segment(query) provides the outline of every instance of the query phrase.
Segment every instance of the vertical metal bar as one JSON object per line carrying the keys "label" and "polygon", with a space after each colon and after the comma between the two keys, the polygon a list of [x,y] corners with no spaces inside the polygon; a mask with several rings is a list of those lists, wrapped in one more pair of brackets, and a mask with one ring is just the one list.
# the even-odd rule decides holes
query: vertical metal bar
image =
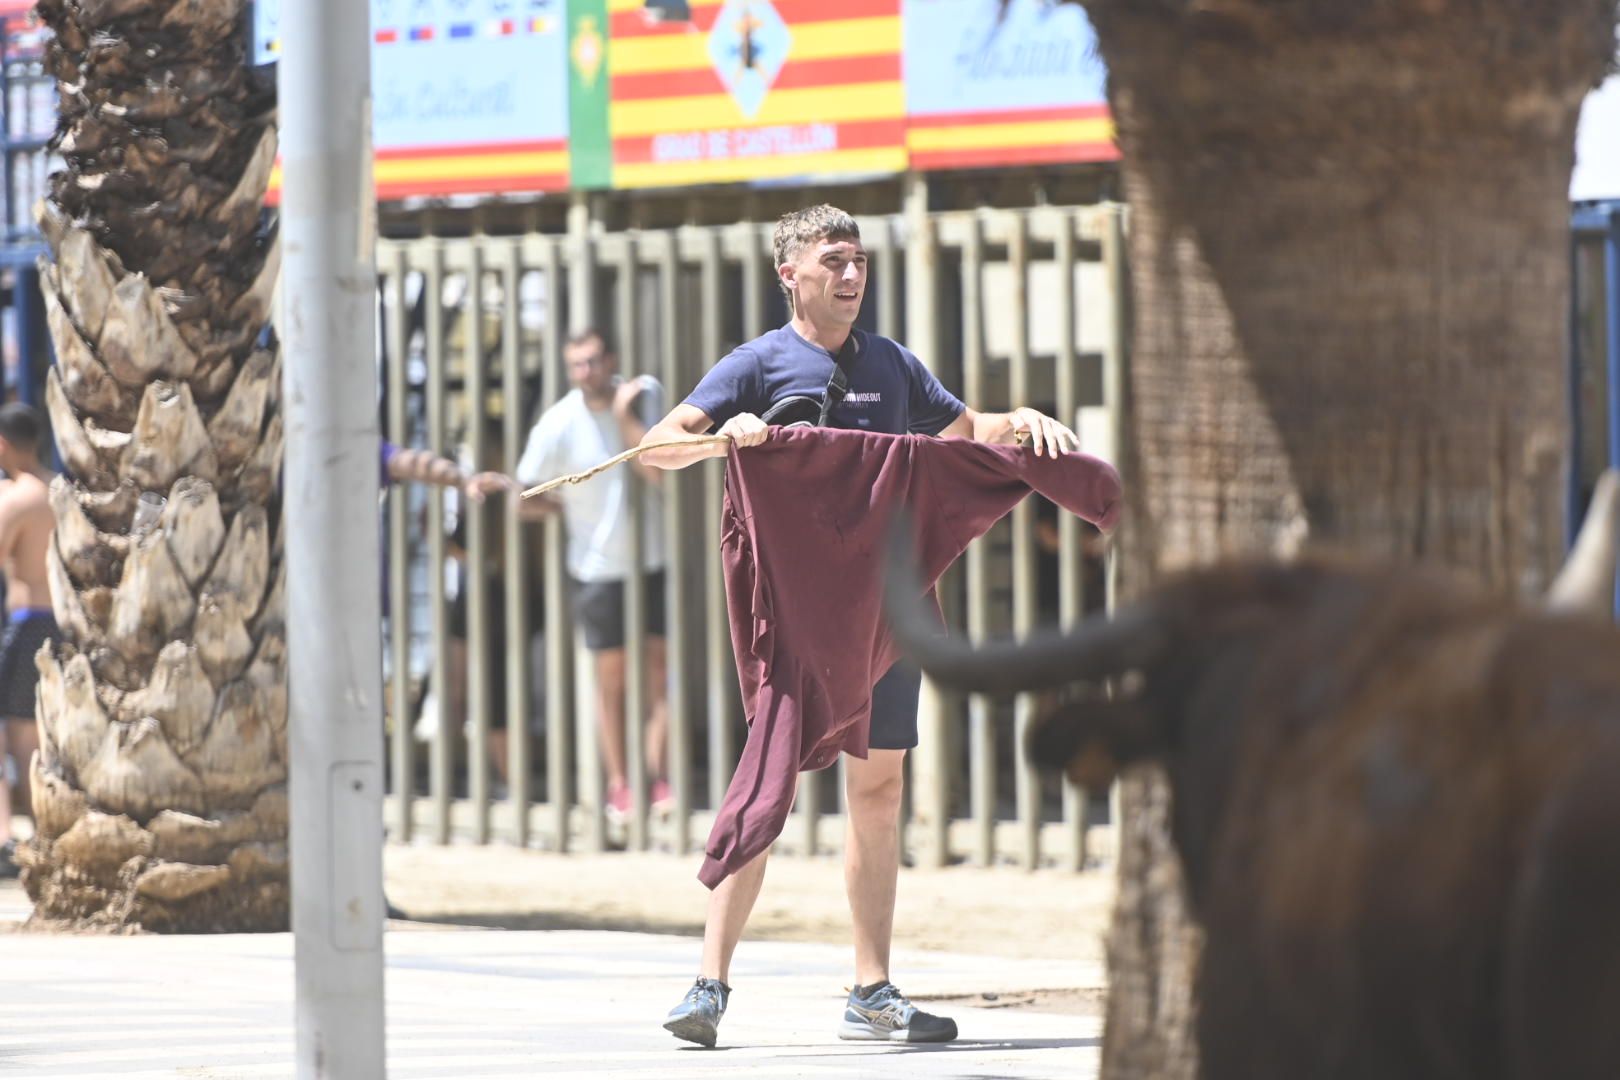
{"label": "vertical metal bar", "polygon": [[[432,630],[432,686],[439,709],[430,750],[429,786],[433,809],[433,838],[437,844],[449,844],[451,829],[451,736],[455,719],[451,714],[450,645],[444,579],[446,560],[444,493],[433,488],[428,492],[427,507],[429,600]],[[426,393],[428,450],[437,455],[446,451],[446,424],[443,295],[444,252],[440,240],[428,240],[429,254],[424,284],[427,373]]]}
{"label": "vertical metal bar", "polygon": [[[878,315],[878,333],[891,338],[898,338],[900,333],[900,256],[897,249],[897,231],[893,217],[886,216],[881,219],[881,234],[879,238]],[[902,798],[898,826],[898,849],[903,860],[909,848],[910,831],[915,810],[913,791],[916,780],[917,751],[913,749],[902,758]],[[839,811],[847,816],[847,768],[844,764],[847,755],[840,755],[839,762],[841,767],[837,786]],[[923,362],[931,365],[937,361],[930,349]],[[918,342],[914,339],[910,344],[914,353],[918,348]],[[919,710],[921,706],[921,692],[919,688]]]}
{"label": "vertical metal bar", "polygon": [[[625,655],[625,683],[623,700],[625,760],[631,796],[631,810],[628,839],[630,850],[643,851],[648,849],[647,806],[647,765],[645,737],[648,698],[647,685],[645,624],[647,607],[645,565],[646,486],[633,467],[624,470],[620,478],[627,488],[630,574],[625,581],[624,597]],[[639,259],[638,245],[633,237],[625,236],[624,259],[618,278],[618,292],[621,358],[626,376],[641,374],[646,366],[641,358],[638,339]]]}
{"label": "vertical metal bar", "polygon": [[[1607,349],[1608,435],[1609,466],[1620,469],[1620,208],[1610,207],[1605,247],[1606,293],[1605,297]],[[1616,569],[1615,580],[1614,616],[1620,621],[1620,568]]]}
{"label": "vertical metal bar", "polygon": [[[820,849],[819,838],[821,814],[821,795],[822,771],[799,772],[796,800],[804,855],[810,857],[817,855]],[[840,784],[844,777],[840,773]],[[842,762],[844,755],[839,755]]]}
{"label": "vertical metal bar", "polygon": [[[988,867],[995,861],[995,806],[996,751],[993,702],[982,695],[971,695],[968,701],[970,745],[970,802],[974,825],[976,864]],[[966,401],[983,408],[985,377],[982,273],[983,255],[982,223],[975,218],[967,233],[962,255],[963,382]],[[974,640],[982,640],[989,635],[987,538],[983,537],[969,545],[965,557],[968,635]]]}
{"label": "vertical metal bar", "polygon": [[[503,501],[504,595],[508,803],[512,821],[509,840],[525,848],[530,840],[530,715],[532,707],[529,682],[529,569],[519,499],[509,498]],[[501,340],[503,464],[512,469],[521,456],[526,436],[521,363],[521,268],[519,243],[512,241],[502,246],[500,268],[502,301]]]}
{"label": "vertical metal bar", "polygon": [[[1009,373],[1011,403],[1016,406],[1030,403],[1029,288],[1028,223],[1024,213],[1013,213],[1010,218],[1008,255],[1013,294],[1012,315],[1013,342]],[[1030,871],[1039,865],[1042,804],[1041,778],[1023,751],[1036,709],[1035,696],[1025,693],[1015,698],[1014,774],[1023,866]],[[1034,628],[1036,620],[1036,560],[1034,544],[1034,506],[1028,497],[1017,504],[1012,515],[1014,630],[1018,638],[1026,637]]]}
{"label": "vertical metal bar", "polygon": [[[691,720],[687,677],[689,648],[697,624],[690,600],[687,576],[690,518],[687,496],[689,478],[684,471],[672,471],[662,474],[665,515],[666,597],[666,676],[664,688],[668,720],[667,741],[664,751],[667,771],[676,802],[673,820],[675,852],[685,855],[691,848],[690,797],[690,762]],[[679,234],[670,231],[660,262],[659,319],[663,381],[670,395],[682,392],[676,388],[684,381],[680,352],[678,283],[680,272]]]}
{"label": "vertical metal bar", "polygon": [[1568,252],[1570,285],[1567,312],[1567,351],[1566,384],[1570,420],[1565,495],[1565,548],[1567,552],[1574,544],[1582,514],[1583,458],[1583,415],[1582,372],[1584,365],[1580,316],[1581,282],[1580,233],[1572,228],[1569,240]]}
{"label": "vertical metal bar", "polygon": [[[470,733],[468,749],[468,792],[473,808],[475,844],[488,844],[490,834],[489,740],[491,695],[489,691],[490,666],[488,625],[489,583],[486,571],[488,540],[486,535],[487,515],[482,507],[463,497],[460,508],[467,521],[467,546],[464,578],[467,591],[467,698]],[[486,461],[484,423],[488,379],[483,356],[483,243],[475,236],[468,245],[467,292],[463,311],[466,418],[465,441],[473,473],[484,469]]]}
{"label": "vertical metal bar", "polygon": [[[924,678],[918,702],[919,743],[911,758],[912,815],[924,838],[917,856],[919,865],[938,868],[949,861],[950,758],[945,695],[930,679]],[[937,369],[940,359],[938,312],[938,248],[933,219],[929,215],[927,174],[917,173],[907,177],[905,212],[906,324],[910,347],[929,367]],[[891,257],[888,261],[898,270],[899,260]]]}
{"label": "vertical metal bar", "polygon": [[[765,288],[777,288],[778,276],[775,265],[769,265],[769,274],[765,273],[766,264],[771,260],[771,240],[766,231],[751,224],[748,228],[751,241],[742,267],[743,289],[743,315],[744,337],[750,340],[764,333]],[[711,362],[720,358],[712,357]]]}
{"label": "vertical metal bar", "polygon": [[[1074,214],[1059,211],[1053,258],[1059,275],[1056,320],[1059,327],[1055,385],[1059,420],[1074,428],[1078,404],[1076,335],[1075,252],[1075,230],[1077,223]],[[1080,520],[1070,513],[1059,513],[1059,616],[1063,626],[1070,626],[1084,617],[1084,572]],[[1061,781],[1064,834],[1063,866],[1072,871],[1083,870],[1086,860],[1087,797],[1085,791],[1065,775]]]}
{"label": "vertical metal bar", "polygon": [[707,574],[705,626],[708,704],[708,766],[707,789],[709,808],[720,807],[736,758],[734,731],[735,716],[733,688],[738,681],[732,659],[725,591],[721,560],[724,464],[704,464],[705,476],[705,548],[707,555]]}
{"label": "vertical metal bar", "polygon": [[[546,650],[547,797],[552,811],[556,850],[565,853],[571,846],[570,816],[574,800],[573,768],[574,726],[575,722],[573,664],[574,639],[568,600],[569,585],[565,560],[566,542],[561,515],[551,514],[544,521],[544,619]],[[558,244],[547,243],[543,252],[541,269],[546,283],[547,326],[542,338],[542,407],[550,407],[564,394],[560,348],[566,316],[560,305],[563,272]],[[587,847],[596,852],[604,847],[600,801],[587,808],[586,821]],[[582,715],[590,710],[583,707],[578,710]]]}
{"label": "vertical metal bar", "polygon": [[[595,322],[595,262],[591,236],[592,219],[589,193],[576,191],[571,193],[567,219],[568,255],[568,308],[566,324],[571,331],[580,329]],[[554,303],[558,293],[548,281]]]}
{"label": "vertical metal bar", "polygon": [[[50,341],[44,321],[41,276],[35,264],[27,263],[13,268],[13,296],[18,364],[17,397],[23,403],[42,409],[44,387],[35,360],[41,338]],[[45,452],[46,458],[53,450],[53,446]]]}
{"label": "vertical metal bar", "polygon": [[[400,841],[409,842],[414,832],[414,739],[411,704],[408,488],[394,487],[388,493],[389,626],[392,667],[392,772]],[[406,293],[407,263],[403,247],[393,247],[389,288],[392,304],[387,330],[389,336],[388,401],[389,438],[397,448],[409,445],[406,369],[408,365],[409,321]]]}
{"label": "vertical metal bar", "polygon": [[281,217],[286,242],[284,403],[287,439],[285,498],[288,613],[290,845],[296,993],[296,1071],[301,1080],[335,1076],[363,1080],[385,1076],[382,859],[381,660],[377,487],[376,371],[369,361],[375,345],[375,209],[370,173],[368,22],[365,6],[344,4],[327,11],[320,0],[289,0],[282,8],[286,40],[295,52],[281,61],[279,75],[282,142],[288,164]]}
{"label": "vertical metal bar", "polygon": [[[704,527],[706,561],[705,627],[708,704],[708,799],[711,810],[720,807],[735,760],[734,707],[737,678],[732,659],[721,552],[721,540],[725,467],[722,461],[704,463]],[[711,234],[710,251],[706,251],[701,280],[701,351],[705,370],[720,359],[722,272],[718,239]],[[744,295],[748,292],[748,264],[754,264],[757,289],[757,255],[750,246],[743,260]],[[685,391],[671,386],[672,399]]]}
{"label": "vertical metal bar", "polygon": [[[11,77],[9,51],[10,25],[9,20],[0,20],[0,115],[0,154],[3,158],[5,213],[5,238],[9,242],[20,230],[17,220],[17,208],[15,182],[15,152],[12,146],[11,113]],[[28,131],[21,133],[25,136],[33,133]]]}
{"label": "vertical metal bar", "polygon": [[[1109,443],[1103,456],[1113,464],[1120,463],[1125,437],[1125,424],[1128,408],[1127,372],[1130,326],[1129,285],[1126,242],[1126,206],[1116,204],[1111,207],[1102,246],[1112,312],[1109,346],[1103,365],[1103,391],[1105,407],[1109,416]],[[1111,547],[1107,556],[1104,587],[1106,612],[1112,614],[1117,602],[1118,580],[1118,549]],[[1109,789],[1109,828],[1113,838],[1110,849],[1118,859],[1121,816],[1120,784],[1116,781]]]}
{"label": "vertical metal bar", "polygon": [[[901,257],[896,245],[895,231],[889,218],[883,218],[884,235],[880,247],[880,258],[878,268],[878,317],[877,322],[879,333],[890,338],[897,338],[900,332],[900,276]],[[917,337],[913,335],[909,344],[917,351]],[[930,364],[936,361],[931,354],[924,358],[924,362]]]}

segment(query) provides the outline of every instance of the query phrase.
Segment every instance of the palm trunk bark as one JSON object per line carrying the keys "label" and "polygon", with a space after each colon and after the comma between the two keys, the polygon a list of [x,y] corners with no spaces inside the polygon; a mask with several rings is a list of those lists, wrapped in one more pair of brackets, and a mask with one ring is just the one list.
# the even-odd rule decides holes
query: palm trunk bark
{"label": "palm trunk bark", "polygon": [[[1613,4],[1603,0],[1260,3],[1255,0],[1086,0],[1109,73],[1129,207],[1134,315],[1125,470],[1131,497],[1126,584],[1137,591],[1166,569],[1236,552],[1290,553],[1308,541],[1386,557],[1437,560],[1512,592],[1545,584],[1561,551],[1560,480],[1566,440],[1562,369],[1569,182],[1578,105],[1612,54]],[[1113,931],[1104,1075],[1179,1080],[1197,1076],[1195,987],[1198,942],[1186,914],[1166,829],[1173,808],[1159,776],[1136,775],[1124,786],[1120,900]]]}
{"label": "palm trunk bark", "polygon": [[273,87],[255,80],[246,64],[242,0],[40,0],[39,13],[53,34],[45,61],[58,82],[61,115],[56,140],[67,167],[55,176],[39,217],[54,258],[40,261],[57,361],[46,388],[51,421],[66,471],[52,486],[57,525],[49,569],[61,639],[40,650],[38,710],[42,749],[33,766],[37,836],[25,856],[24,880],[39,919],[177,931],[271,930],[287,927],[285,644],[278,488],[281,457],[278,362],[274,346],[260,344],[277,270],[276,245],[261,209],[276,150]]}

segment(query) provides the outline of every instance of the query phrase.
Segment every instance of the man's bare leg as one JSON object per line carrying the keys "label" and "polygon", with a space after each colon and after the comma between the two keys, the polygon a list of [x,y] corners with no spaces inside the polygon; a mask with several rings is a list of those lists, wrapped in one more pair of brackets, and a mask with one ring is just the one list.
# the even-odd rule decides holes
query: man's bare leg
{"label": "man's bare leg", "polygon": [[767,850],[724,880],[709,894],[700,975],[729,985],[729,965],[762,885],[769,851]]}
{"label": "man's bare leg", "polygon": [[10,750],[17,768],[16,797],[12,813],[25,813],[32,817],[31,788],[31,768],[32,758],[39,745],[36,719],[29,718],[11,718],[5,723]]}
{"label": "man's bare leg", "polygon": [[625,738],[625,682],[626,652],[623,648],[598,650],[594,652],[597,687],[598,717],[601,751],[610,789],[627,785]]}
{"label": "man's bare leg", "polygon": [[668,777],[667,764],[668,697],[667,690],[667,654],[665,638],[649,637],[646,642],[648,713],[644,743],[649,776],[656,779]]}
{"label": "man's bare leg", "polygon": [[4,775],[4,761],[9,749],[8,730],[8,723],[0,718],[0,845],[13,839],[12,824],[11,788]]}
{"label": "man's bare leg", "polygon": [[850,756],[846,762],[846,802],[848,813],[846,848],[846,885],[852,915],[857,984],[867,987],[888,980],[899,861],[899,816],[902,795],[904,750],[872,749],[866,761]]}

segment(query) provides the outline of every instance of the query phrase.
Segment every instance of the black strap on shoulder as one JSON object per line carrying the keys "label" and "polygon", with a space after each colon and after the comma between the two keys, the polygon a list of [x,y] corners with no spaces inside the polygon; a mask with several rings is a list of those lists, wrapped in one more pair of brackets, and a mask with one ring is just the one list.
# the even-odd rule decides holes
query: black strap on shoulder
{"label": "black strap on shoulder", "polygon": [[818,426],[827,426],[831,413],[843,400],[849,389],[848,377],[846,369],[855,361],[860,351],[856,330],[852,329],[834,360],[834,367],[825,390],[819,418]]}

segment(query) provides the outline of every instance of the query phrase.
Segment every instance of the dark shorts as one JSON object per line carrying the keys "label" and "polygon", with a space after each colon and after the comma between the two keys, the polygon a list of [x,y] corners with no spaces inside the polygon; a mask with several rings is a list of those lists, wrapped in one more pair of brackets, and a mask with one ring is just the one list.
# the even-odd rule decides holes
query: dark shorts
{"label": "dark shorts", "polygon": [[[596,582],[574,582],[574,615],[583,630],[587,647],[592,650],[622,649],[626,642],[624,606],[626,585],[622,579]],[[664,637],[666,628],[665,591],[665,573],[661,570],[646,575],[645,602],[645,634],[655,637]]]}
{"label": "dark shorts", "polygon": [[918,710],[921,676],[919,668],[903,661],[897,661],[873,687],[869,745],[871,749],[910,749],[918,746]]}
{"label": "dark shorts", "polygon": [[0,717],[33,719],[35,715],[35,689],[39,679],[34,656],[46,639],[57,637],[57,625],[50,609],[23,609],[12,613],[0,633]]}

